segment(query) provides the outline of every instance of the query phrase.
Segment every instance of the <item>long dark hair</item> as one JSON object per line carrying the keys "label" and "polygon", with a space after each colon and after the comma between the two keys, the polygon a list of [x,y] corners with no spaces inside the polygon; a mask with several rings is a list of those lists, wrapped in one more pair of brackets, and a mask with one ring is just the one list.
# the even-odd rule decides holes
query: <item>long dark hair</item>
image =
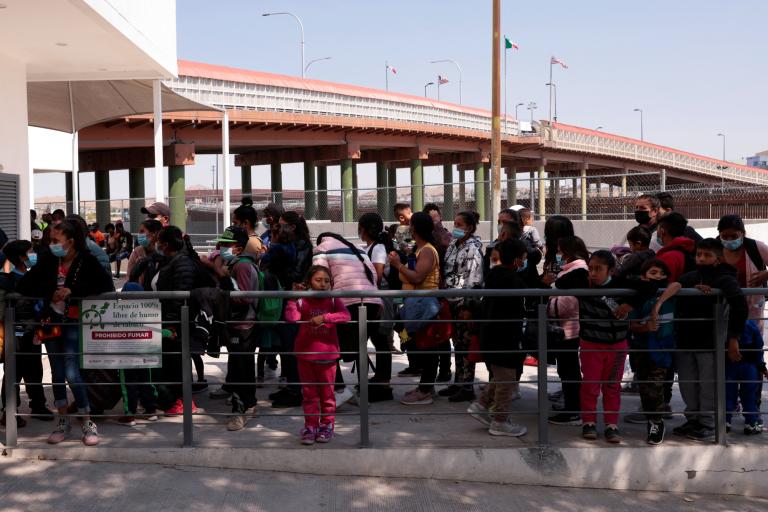
{"label": "long dark hair", "polygon": [[72,220],[65,220],[53,227],[53,229],[62,233],[67,239],[71,239],[74,243],[74,249],[78,252],[87,252],[87,246],[84,233],[81,226],[76,222]]}
{"label": "long dark hair", "polygon": [[287,211],[280,216],[280,218],[290,225],[294,226],[294,237],[295,241],[303,240],[307,245],[311,246],[311,239],[310,234],[306,220],[295,211]]}
{"label": "long dark hair", "polygon": [[381,244],[384,245],[385,249],[388,253],[395,250],[392,238],[384,229],[384,224],[380,215],[372,212],[363,214],[358,221],[358,228],[364,232],[372,241],[371,247]]}
{"label": "long dark hair", "polygon": [[562,238],[569,236],[575,236],[573,224],[567,217],[560,215],[553,215],[546,220],[544,232],[546,252],[545,257],[545,263],[554,263],[556,259],[556,255],[558,248],[558,241]]}
{"label": "long dark hair", "polygon": [[[332,238],[340,242],[351,250],[357,257],[361,264],[362,264],[367,278],[372,285],[376,284],[372,271],[366,263],[361,250],[353,244],[337,233],[325,232],[319,235],[317,239],[317,245],[320,245],[323,239],[327,237]],[[431,219],[428,214],[424,214],[429,218]]]}
{"label": "long dark hair", "polygon": [[434,224],[432,218],[428,213],[420,212],[415,212],[411,218],[410,225],[414,232],[418,236],[434,246],[436,245],[434,234]]}
{"label": "long dark hair", "polygon": [[561,252],[567,257],[567,261],[571,261],[581,259],[586,262],[589,258],[589,253],[584,242],[581,238],[574,236],[568,236],[559,239],[558,246]]}

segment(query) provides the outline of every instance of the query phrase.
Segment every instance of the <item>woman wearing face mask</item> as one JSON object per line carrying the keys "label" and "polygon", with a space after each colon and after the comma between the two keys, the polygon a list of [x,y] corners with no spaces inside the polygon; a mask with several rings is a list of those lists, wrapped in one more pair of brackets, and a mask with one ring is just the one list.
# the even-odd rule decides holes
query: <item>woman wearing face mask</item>
{"label": "woman wearing face mask", "polygon": [[244,252],[257,260],[267,250],[256,230],[259,225],[257,212],[253,207],[253,200],[249,197],[242,198],[242,204],[233,211],[233,225],[241,227],[247,231],[249,238],[248,243]]}
{"label": "woman wearing face mask", "polygon": [[546,219],[544,234],[545,251],[543,272],[541,278],[542,282],[548,286],[554,282],[561,269],[556,256],[558,252],[558,243],[561,238],[575,235],[573,224],[568,218],[560,215],[554,215]]}
{"label": "woman wearing face mask", "polygon": [[78,416],[83,416],[82,442],[89,447],[98,444],[99,438],[96,426],[89,417],[90,406],[86,387],[80,373],[79,322],[80,298],[115,290],[111,276],[88,250],[83,229],[76,223],[67,220],[53,227],[50,252],[44,254],[36,265],[31,267],[21,279],[18,288],[19,292],[30,297],[41,297],[47,300],[51,322],[63,322],[60,336],[45,341],[51,367],[54,398],[54,403],[59,415],[56,427],[47,439],[49,443],[56,444],[65,440],[71,432],[71,424],[67,412],[68,403],[65,382],[69,382],[78,410]]}
{"label": "woman wearing face mask", "polygon": [[136,239],[136,246],[142,249],[144,256],[137,258],[132,262],[137,251],[134,251],[129,259],[128,270],[129,281],[141,284],[145,290],[150,289],[150,284],[157,273],[163,261],[163,257],[156,249],[157,238],[159,233],[162,228],[162,224],[158,221],[153,219],[149,219],[142,222],[139,228],[139,232]]}
{"label": "woman wearing face mask", "polygon": [[[746,237],[746,230],[742,219],[736,214],[722,216],[718,224],[719,237],[724,249],[724,261],[737,269],[737,280],[742,288],[751,287],[749,288],[765,287],[768,280],[768,271],[765,267],[768,263],[768,244]],[[747,297],[749,308],[749,318],[758,322],[761,330],[763,329],[764,320],[762,320],[765,303],[765,298],[761,295],[752,295]]]}
{"label": "woman wearing face mask", "polygon": [[[453,239],[446,252],[444,279],[445,289],[470,289],[482,287],[483,281],[482,267],[483,263],[482,244],[480,237],[475,234],[479,218],[477,212],[465,211],[456,215],[452,234]],[[455,374],[454,384],[439,392],[439,396],[447,396],[451,402],[472,401],[476,396],[472,385],[475,375],[475,363],[468,361],[467,355],[458,353],[468,349],[470,340],[466,321],[472,318],[468,301],[461,298],[449,298],[453,318],[458,321],[454,324]]]}

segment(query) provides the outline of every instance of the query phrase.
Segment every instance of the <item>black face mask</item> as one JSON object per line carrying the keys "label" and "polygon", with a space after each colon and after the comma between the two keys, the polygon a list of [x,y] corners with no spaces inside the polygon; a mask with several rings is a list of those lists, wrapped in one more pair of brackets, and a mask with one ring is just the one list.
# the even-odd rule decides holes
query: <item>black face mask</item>
{"label": "black face mask", "polygon": [[636,210],[634,213],[634,218],[638,224],[643,225],[647,225],[651,220],[649,212],[645,210]]}

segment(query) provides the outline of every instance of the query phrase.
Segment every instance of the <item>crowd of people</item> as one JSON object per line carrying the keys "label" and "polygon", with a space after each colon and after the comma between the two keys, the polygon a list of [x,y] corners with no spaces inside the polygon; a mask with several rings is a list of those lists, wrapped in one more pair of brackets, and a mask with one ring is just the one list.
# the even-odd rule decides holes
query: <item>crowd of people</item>
{"label": "crowd of people", "polygon": [[[376,350],[368,398],[372,403],[397,399],[390,382],[397,340],[409,363],[397,376],[418,378],[418,384],[398,399],[405,406],[427,406],[438,397],[469,404],[467,412],[496,436],[523,436],[527,428],[515,421],[514,401],[521,397],[519,383],[526,364],[534,364],[540,334],[548,339],[548,364],[556,365],[563,389],[552,394],[552,425],[581,426],[583,439],[598,439],[597,406],[601,394],[605,441],[619,444],[622,382],[627,354],[636,380],[625,389],[639,391],[642,409],[625,420],[647,424],[647,443],[657,445],[664,440],[675,374],[685,406],[685,422],[672,432],[700,442],[715,438],[715,350],[727,351],[727,422],[740,407],[746,435],[761,434],[760,382],[766,374],[762,349],[764,295],[745,296],[742,289],[767,285],[768,246],[748,237],[744,223],[736,214],[720,218],[717,238],[702,238],[674,208],[673,197],[665,193],[636,198],[635,225],[615,247],[590,251],[566,216],[550,215],[540,236],[529,209],[518,207],[502,210],[497,219],[497,238],[484,246],[478,233],[479,215],[471,210],[457,213],[448,232],[436,204],[414,213],[408,204],[397,204],[392,212],[399,223],[387,227],[379,214],[366,212],[358,221],[359,245],[334,232],[321,233],[314,242],[303,216],[271,203],[259,214],[248,198],[232,212],[232,224],[216,240],[216,248],[201,258],[182,231],[171,224],[171,210],[161,202],[147,207],[134,239],[120,223],[107,225],[105,235],[78,216],[57,211],[34,223],[33,239],[8,241],[2,248],[8,271],[0,276],[0,290],[29,296],[17,303],[17,381],[25,383],[32,418],[57,421],[48,443],[60,443],[71,435],[71,416],[82,417],[82,440],[87,446],[99,443],[90,388],[78,361],[79,298],[114,290],[111,263],[119,276],[121,261],[128,260],[125,290],[190,291],[195,323],[210,321],[191,342],[198,379],[196,391],[206,390],[202,357],[205,352],[218,355],[222,346],[228,350],[226,382],[209,395],[232,406],[225,425],[228,431],[241,431],[257,411],[257,390],[279,366],[285,384],[268,396],[272,407],[303,407],[305,422],[299,440],[306,445],[333,440],[336,407],[357,399],[355,387],[346,385],[339,363],[358,361],[358,324],[364,307],[368,337]],[[148,421],[183,413],[180,324],[184,300],[162,300],[163,364],[159,371],[128,369],[120,372],[125,414],[119,421],[132,426],[139,412]],[[232,296],[229,292],[264,290],[361,292],[364,297],[325,298],[310,296],[289,300]],[[421,295],[396,300],[377,297],[376,290],[472,290],[509,290],[508,295],[437,297]],[[42,385],[41,344],[48,351],[52,374],[55,415],[48,407]],[[717,300],[725,301],[726,346],[720,347],[712,322]],[[544,301],[550,321],[544,334],[538,332],[537,307]],[[478,362],[487,365],[489,382],[481,387],[474,376]],[[562,290],[603,289],[606,295],[565,294]],[[525,295],[524,290],[560,290],[549,298]],[[633,290],[630,296],[612,296],[615,289]],[[696,288],[702,293],[678,295],[682,288]],[[69,404],[65,384],[71,388],[75,404]]]}

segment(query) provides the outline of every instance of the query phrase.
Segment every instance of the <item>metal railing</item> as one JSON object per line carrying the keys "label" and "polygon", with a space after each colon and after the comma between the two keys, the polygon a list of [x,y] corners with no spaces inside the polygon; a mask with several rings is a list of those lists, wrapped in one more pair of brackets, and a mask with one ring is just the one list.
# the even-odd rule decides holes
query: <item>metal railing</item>
{"label": "metal railing", "polygon": [[[538,443],[543,446],[551,444],[548,418],[549,414],[547,384],[558,381],[549,379],[547,373],[547,360],[552,350],[563,352],[563,348],[548,347],[547,324],[572,319],[568,318],[554,319],[547,317],[547,301],[549,297],[574,296],[581,298],[590,297],[628,297],[636,294],[630,290],[556,290],[473,290],[338,292],[231,292],[231,298],[276,298],[288,299],[329,297],[363,299],[372,297],[393,299],[423,297],[478,299],[521,297],[532,303],[528,311],[536,311],[527,318],[488,320],[478,319],[468,320],[476,324],[502,322],[536,323],[538,336],[536,349],[533,354],[538,358],[536,379],[522,382],[535,382],[537,387],[537,408],[533,410],[511,410],[510,415],[537,415]],[[685,411],[711,414],[715,416],[716,443],[726,445],[726,415],[737,411],[726,411],[726,384],[732,383],[726,379],[726,309],[724,301],[718,298],[710,316],[702,311],[702,318],[684,320],[691,322],[712,322],[714,327],[715,343],[711,350],[715,360],[715,382],[696,381],[700,384],[714,386],[715,411]],[[393,413],[370,411],[369,388],[385,384],[370,381],[368,376],[369,352],[367,347],[369,336],[368,327],[384,320],[368,319],[365,304],[358,305],[358,346],[356,352],[342,352],[342,354],[355,354],[359,380],[359,414],[338,414],[337,416],[359,416],[360,446],[370,446],[370,417],[374,415],[409,415],[414,413],[404,412]],[[17,322],[13,302],[19,298],[11,296],[5,311],[5,330],[6,432],[5,445],[10,448],[17,446],[17,417],[23,416],[18,411],[16,395],[20,383],[16,377],[17,356],[29,354],[18,353],[14,341]],[[190,335],[190,306],[185,302],[181,309],[179,337],[181,352],[164,352],[181,356],[182,382],[163,382],[182,386],[183,418],[183,446],[194,445],[193,430],[194,414],[192,410],[192,377]],[[130,292],[103,294],[93,298],[101,300],[151,299],[189,301],[190,292]],[[463,349],[454,351],[434,350],[417,350],[417,354],[473,354],[478,350]],[[466,414],[463,409],[455,411],[428,413],[419,410],[418,415],[448,415]],[[682,297],[704,296],[703,292],[685,288],[678,295]],[[768,289],[744,289],[745,295],[768,295]],[[531,351],[520,347],[493,353],[524,354]],[[675,349],[663,350],[671,353],[686,352],[708,352],[702,349]],[[220,413],[204,412],[207,416],[224,417],[239,413]],[[258,352],[262,354],[278,353],[300,355],[307,352]],[[246,354],[255,357],[253,352],[229,352],[229,356]],[[281,324],[285,321],[271,322],[252,322],[258,325]],[[648,352],[652,349],[630,349],[625,352]],[[460,383],[477,387],[483,382]],[[422,382],[421,385],[433,386],[439,382]],[[432,323],[460,321],[453,320],[433,320]],[[297,382],[288,384],[312,385],[317,383]],[[564,411],[577,414],[586,411]],[[715,289],[712,294],[719,297],[719,292]],[[395,386],[411,383],[390,383]],[[116,385],[108,383],[87,385]],[[244,321],[230,321],[239,325]],[[229,383],[250,385],[255,383]],[[378,350],[374,353],[391,353]],[[289,416],[306,416],[298,413]],[[628,320],[612,320],[623,323]],[[621,414],[629,411],[614,411]],[[48,386],[53,383],[39,383]],[[595,321],[579,319],[583,322]]]}

